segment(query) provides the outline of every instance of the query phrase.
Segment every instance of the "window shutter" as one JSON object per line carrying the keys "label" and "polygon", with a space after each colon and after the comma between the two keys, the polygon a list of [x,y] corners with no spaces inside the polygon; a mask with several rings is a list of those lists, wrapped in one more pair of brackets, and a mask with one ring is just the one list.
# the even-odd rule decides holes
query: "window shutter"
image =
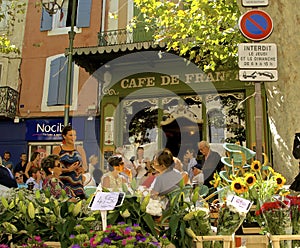
{"label": "window shutter", "polygon": [[91,4],[91,0],[79,0],[78,2],[77,15],[76,26],[79,28],[85,27],[89,27],[90,25],[90,20]]}
{"label": "window shutter", "polygon": [[46,11],[44,7],[42,8],[41,23],[40,31],[48,31],[52,29],[52,16]]}
{"label": "window shutter", "polygon": [[67,69],[68,65],[67,58],[65,57],[60,57],[60,69],[59,76],[58,93],[57,104],[60,105],[64,105],[65,103],[66,86],[67,80]]}
{"label": "window shutter", "polygon": [[55,59],[51,62],[50,69],[50,74],[49,81],[48,96],[47,105],[50,106],[54,106],[58,105],[58,98],[59,80],[60,62],[60,61],[62,57],[60,57]]}
{"label": "window shutter", "polygon": [[[60,57],[55,59],[51,62],[50,69],[50,78],[48,94],[48,98],[47,105],[49,106],[53,106],[64,105],[65,103],[66,88],[67,78],[67,69],[68,65],[67,62],[67,58],[63,56]],[[70,106],[72,103],[73,81],[74,63],[72,63],[71,83],[70,98]]]}

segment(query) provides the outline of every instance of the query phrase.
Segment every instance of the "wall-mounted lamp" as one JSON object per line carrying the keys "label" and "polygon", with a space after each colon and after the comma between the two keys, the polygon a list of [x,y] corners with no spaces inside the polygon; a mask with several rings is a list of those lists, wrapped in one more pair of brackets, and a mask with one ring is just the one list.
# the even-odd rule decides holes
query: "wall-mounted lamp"
{"label": "wall-mounted lamp", "polygon": [[14,121],[14,123],[19,123],[20,121],[19,117],[17,116],[15,116]]}

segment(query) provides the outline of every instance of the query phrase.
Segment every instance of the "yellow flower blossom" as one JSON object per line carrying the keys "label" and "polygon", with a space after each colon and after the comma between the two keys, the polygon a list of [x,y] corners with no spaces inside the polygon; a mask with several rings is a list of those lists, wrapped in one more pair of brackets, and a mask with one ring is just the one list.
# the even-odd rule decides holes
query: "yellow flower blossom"
{"label": "yellow flower blossom", "polygon": [[257,160],[254,160],[251,165],[251,169],[254,171],[260,171],[261,169],[261,162]]}
{"label": "yellow flower blossom", "polygon": [[256,178],[254,174],[250,173],[246,173],[245,176],[245,181],[248,187],[250,187],[254,185],[256,181]]}
{"label": "yellow flower blossom", "polygon": [[275,173],[274,176],[275,180],[277,184],[278,188],[282,188],[286,181],[286,179],[279,173]]}
{"label": "yellow flower blossom", "polygon": [[236,178],[236,179],[232,181],[231,186],[231,190],[232,190],[238,194],[245,193],[243,192],[247,191],[247,187],[243,179],[241,178]]}

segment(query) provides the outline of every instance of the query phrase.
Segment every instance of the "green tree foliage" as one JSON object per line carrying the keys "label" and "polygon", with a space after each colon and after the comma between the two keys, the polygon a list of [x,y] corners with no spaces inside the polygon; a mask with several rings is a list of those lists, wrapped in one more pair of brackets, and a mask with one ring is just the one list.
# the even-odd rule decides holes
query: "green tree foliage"
{"label": "green tree foliage", "polygon": [[[205,71],[226,68],[234,68],[237,64],[237,44],[246,41],[246,40],[239,31],[238,26],[238,20],[241,14],[236,0],[138,0],[134,0],[135,4],[139,10],[147,30],[154,30],[154,40],[165,42],[168,50],[173,50],[181,56],[187,57]],[[133,27],[137,26],[140,19],[137,15],[132,22]]]}
{"label": "green tree foliage", "polygon": [[16,0],[0,0],[0,20],[1,24],[0,35],[0,53],[4,53],[7,54],[11,52],[19,52],[19,50],[15,45],[11,43],[10,36],[13,35],[14,29],[16,24],[22,22],[24,18],[25,8],[26,5],[24,1]]}

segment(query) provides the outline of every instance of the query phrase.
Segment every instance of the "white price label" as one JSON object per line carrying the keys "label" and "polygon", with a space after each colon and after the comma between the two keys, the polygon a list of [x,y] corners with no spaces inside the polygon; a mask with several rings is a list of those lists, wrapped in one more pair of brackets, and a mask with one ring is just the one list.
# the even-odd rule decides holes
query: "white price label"
{"label": "white price label", "polygon": [[231,195],[232,196],[228,196],[227,201],[228,202],[238,210],[241,212],[243,212],[247,213],[250,209],[252,205],[253,202],[250,201],[243,198],[237,196]]}
{"label": "white price label", "polygon": [[123,202],[125,195],[124,193],[116,192],[98,192],[93,198],[89,206],[91,209],[92,210],[112,210],[117,206],[121,205]]}

